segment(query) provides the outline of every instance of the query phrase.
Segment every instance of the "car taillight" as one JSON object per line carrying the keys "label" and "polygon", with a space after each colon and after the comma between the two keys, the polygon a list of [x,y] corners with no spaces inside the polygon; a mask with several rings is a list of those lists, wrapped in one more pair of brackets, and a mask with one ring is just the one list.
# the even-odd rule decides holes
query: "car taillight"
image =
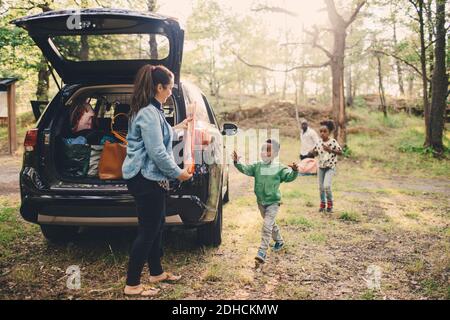
{"label": "car taillight", "polygon": [[25,151],[33,151],[35,146],[37,145],[38,131],[38,129],[31,129],[26,132],[25,140],[24,141],[24,145]]}

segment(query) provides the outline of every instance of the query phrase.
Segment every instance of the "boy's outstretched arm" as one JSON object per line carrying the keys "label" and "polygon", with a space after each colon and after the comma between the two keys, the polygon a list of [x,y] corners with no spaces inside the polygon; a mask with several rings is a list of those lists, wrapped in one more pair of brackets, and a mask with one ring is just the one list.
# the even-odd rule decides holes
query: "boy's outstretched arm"
{"label": "boy's outstretched arm", "polygon": [[234,151],[232,155],[233,161],[234,166],[242,173],[248,176],[255,176],[255,164],[249,165],[244,165],[240,163],[239,162],[239,158],[240,158],[235,151]]}
{"label": "boy's outstretched arm", "polygon": [[286,167],[282,169],[280,173],[282,183],[283,182],[291,182],[295,180],[298,176],[298,165],[295,163],[292,164],[288,166],[292,169],[290,169]]}

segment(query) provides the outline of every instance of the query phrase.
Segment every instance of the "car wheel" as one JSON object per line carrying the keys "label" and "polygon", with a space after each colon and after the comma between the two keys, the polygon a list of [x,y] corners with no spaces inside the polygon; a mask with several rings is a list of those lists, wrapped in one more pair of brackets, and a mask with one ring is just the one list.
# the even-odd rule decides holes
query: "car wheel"
{"label": "car wheel", "polygon": [[223,201],[224,204],[229,202],[229,179],[227,179],[227,190],[224,196]]}
{"label": "car wheel", "polygon": [[68,242],[74,239],[77,235],[79,230],[79,226],[68,226],[48,225],[40,225],[42,233],[47,240],[51,242],[58,243],[63,243]]}
{"label": "car wheel", "polygon": [[198,237],[200,245],[217,247],[221,245],[222,239],[222,231],[223,217],[222,210],[223,204],[222,197],[219,197],[219,201],[218,210],[216,217],[214,221],[197,228]]}

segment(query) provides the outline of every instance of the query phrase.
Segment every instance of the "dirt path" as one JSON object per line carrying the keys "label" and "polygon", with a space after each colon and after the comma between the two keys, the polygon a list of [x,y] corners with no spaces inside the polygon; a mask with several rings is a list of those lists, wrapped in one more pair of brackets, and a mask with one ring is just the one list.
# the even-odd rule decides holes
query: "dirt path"
{"label": "dirt path", "polygon": [[0,156],[0,195],[17,195],[19,191],[19,173],[21,165],[22,158],[17,156],[13,157],[9,156]]}

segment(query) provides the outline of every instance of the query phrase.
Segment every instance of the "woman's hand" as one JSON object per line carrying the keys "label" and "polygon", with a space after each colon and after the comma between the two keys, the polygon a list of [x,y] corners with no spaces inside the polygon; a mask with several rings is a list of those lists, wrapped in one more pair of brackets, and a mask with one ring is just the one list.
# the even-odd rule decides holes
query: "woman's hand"
{"label": "woman's hand", "polygon": [[186,181],[192,178],[193,175],[192,174],[188,172],[188,168],[184,168],[186,169],[183,169],[181,173],[177,178],[180,182]]}
{"label": "woman's hand", "polygon": [[187,118],[180,123],[174,126],[173,128],[177,130],[186,130],[188,129],[188,125],[193,119],[193,117],[191,116]]}

